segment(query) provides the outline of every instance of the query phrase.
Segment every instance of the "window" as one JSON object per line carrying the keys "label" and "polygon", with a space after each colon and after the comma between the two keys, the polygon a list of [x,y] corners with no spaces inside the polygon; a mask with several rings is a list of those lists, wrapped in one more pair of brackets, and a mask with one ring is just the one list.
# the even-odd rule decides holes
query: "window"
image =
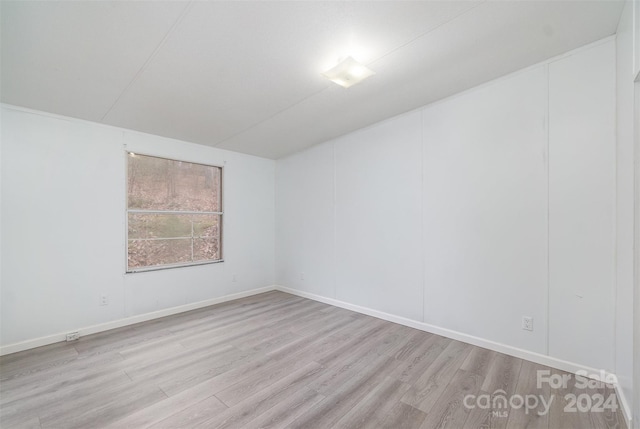
{"label": "window", "polygon": [[127,153],[127,272],[193,265],[222,261],[222,168],[143,155]]}

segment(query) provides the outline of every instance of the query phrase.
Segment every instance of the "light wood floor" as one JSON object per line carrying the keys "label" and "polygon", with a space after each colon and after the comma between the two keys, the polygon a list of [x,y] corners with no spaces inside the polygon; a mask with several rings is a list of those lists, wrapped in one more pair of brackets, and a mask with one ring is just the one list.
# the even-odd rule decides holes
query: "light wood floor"
{"label": "light wood floor", "polygon": [[[564,412],[566,394],[610,395],[611,388],[577,389],[573,383],[565,389],[536,388],[536,371],[545,367],[474,346],[280,292],[272,292],[86,337],[70,343],[60,343],[0,358],[1,428],[23,427],[86,428],[196,427],[213,428],[360,428],[590,428],[625,427],[620,412]],[[507,394],[556,396],[547,415],[537,415],[542,406],[527,414],[522,407],[505,410],[470,408],[464,406],[464,396],[494,394],[500,388]]]}

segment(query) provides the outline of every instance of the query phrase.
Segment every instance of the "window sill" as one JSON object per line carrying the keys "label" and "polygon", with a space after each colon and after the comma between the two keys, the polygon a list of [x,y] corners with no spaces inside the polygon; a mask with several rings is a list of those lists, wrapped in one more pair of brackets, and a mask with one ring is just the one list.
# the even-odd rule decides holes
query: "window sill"
{"label": "window sill", "polygon": [[224,258],[219,260],[207,261],[197,262],[186,264],[173,264],[161,265],[150,267],[139,268],[125,271],[125,274],[132,274],[148,272],[154,271],[158,271],[183,268],[199,266],[207,265],[216,264],[224,262]]}

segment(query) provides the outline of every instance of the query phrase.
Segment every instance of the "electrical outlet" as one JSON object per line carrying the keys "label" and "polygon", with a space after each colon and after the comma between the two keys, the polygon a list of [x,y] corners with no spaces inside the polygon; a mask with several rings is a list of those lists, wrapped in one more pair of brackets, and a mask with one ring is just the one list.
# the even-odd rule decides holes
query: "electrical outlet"
{"label": "electrical outlet", "polygon": [[237,282],[237,274],[233,274],[232,278],[232,282]]}
{"label": "electrical outlet", "polygon": [[300,273],[300,280],[304,281],[305,280],[304,273]]}
{"label": "electrical outlet", "polygon": [[523,316],[522,319],[522,329],[524,330],[533,331],[533,317],[527,316]]}
{"label": "electrical outlet", "polygon": [[100,306],[104,306],[108,305],[108,296],[104,294],[103,293],[100,297]]}
{"label": "electrical outlet", "polygon": [[71,332],[66,334],[66,341],[68,342],[76,340],[80,339],[79,338],[79,332],[75,331],[76,332]]}

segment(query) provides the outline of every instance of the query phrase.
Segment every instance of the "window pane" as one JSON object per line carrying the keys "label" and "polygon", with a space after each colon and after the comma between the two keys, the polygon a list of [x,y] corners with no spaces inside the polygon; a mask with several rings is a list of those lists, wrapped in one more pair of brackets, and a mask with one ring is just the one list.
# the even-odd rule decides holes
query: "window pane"
{"label": "window pane", "polygon": [[179,211],[221,211],[221,168],[136,154],[128,156],[128,209],[168,210]]}
{"label": "window pane", "polygon": [[184,214],[164,214],[128,213],[128,235],[129,239],[163,238],[192,237],[219,237],[221,217],[220,215],[204,214],[200,215]]}
{"label": "window pane", "polygon": [[194,233],[194,237],[219,237],[221,228],[221,215],[192,215],[191,218],[193,223]]}
{"label": "window pane", "polygon": [[129,269],[148,267],[167,264],[199,262],[209,260],[221,260],[221,236],[222,216],[207,214],[164,214],[128,213],[128,253]]}
{"label": "window pane", "polygon": [[194,239],[194,261],[213,260],[220,260],[220,252],[219,237],[208,237],[206,238],[198,238]]}
{"label": "window pane", "polygon": [[151,214],[129,213],[128,227],[129,233],[129,239],[140,238],[165,238],[186,237],[190,238],[192,236],[191,215],[165,214]]}
{"label": "window pane", "polygon": [[191,262],[191,238],[186,239],[171,239],[139,240],[133,239],[128,241],[128,265],[129,269],[145,267],[150,267],[159,265],[179,263],[187,263]]}

